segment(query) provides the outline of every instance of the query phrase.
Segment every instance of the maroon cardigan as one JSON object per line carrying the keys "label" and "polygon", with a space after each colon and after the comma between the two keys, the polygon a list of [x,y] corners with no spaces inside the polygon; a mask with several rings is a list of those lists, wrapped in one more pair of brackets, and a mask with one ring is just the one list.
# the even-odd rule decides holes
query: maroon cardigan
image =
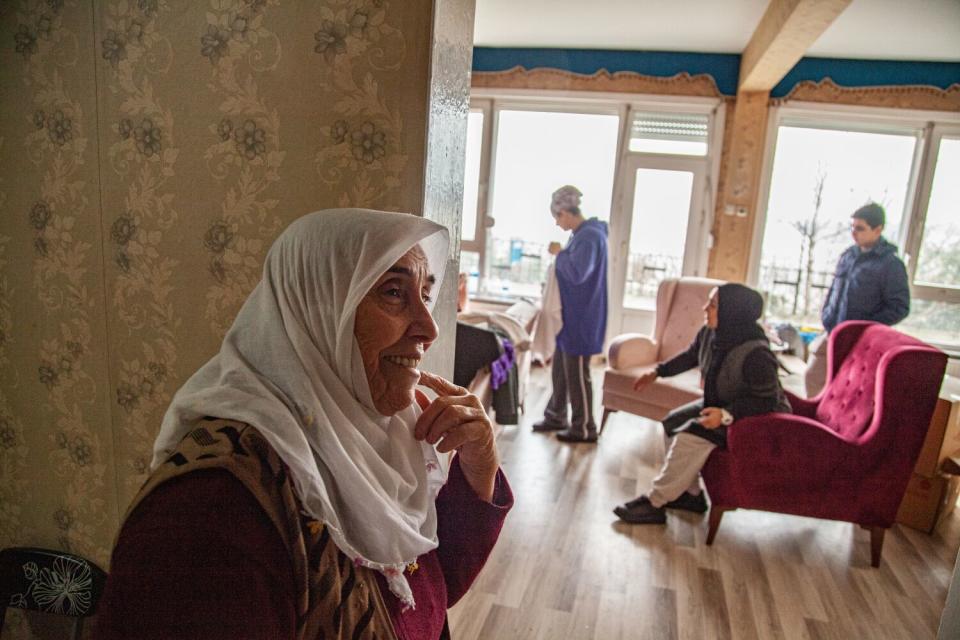
{"label": "maroon cardigan", "polygon": [[[295,639],[296,628],[292,567],[279,535],[254,498],[237,479],[223,470],[199,471],[164,483],[145,499],[125,523],[114,550],[107,585],[98,610],[98,639],[202,637],[209,640],[248,638]],[[437,499],[439,548],[418,559],[419,568],[408,578],[417,606],[405,613],[378,573],[379,587],[400,640],[436,639],[446,635],[446,610],[462,597],[481,570],[498,537],[505,517],[513,504],[513,494],[502,472],[498,471],[492,504],[480,500],[465,478],[455,457],[448,478]]]}

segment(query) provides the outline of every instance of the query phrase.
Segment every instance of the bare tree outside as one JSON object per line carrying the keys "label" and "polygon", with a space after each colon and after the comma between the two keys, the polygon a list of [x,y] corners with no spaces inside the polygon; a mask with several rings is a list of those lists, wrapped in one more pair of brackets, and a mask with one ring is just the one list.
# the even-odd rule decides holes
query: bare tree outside
{"label": "bare tree outside", "polygon": [[[804,284],[804,289],[802,315],[806,317],[809,313],[811,286],[811,277],[814,270],[814,253],[817,241],[821,233],[821,225],[819,218],[823,200],[823,191],[827,176],[822,166],[818,164],[813,193],[813,200],[814,208],[812,216],[806,219],[792,222],[792,226],[801,234],[801,244],[800,263],[797,271],[803,274]],[[796,300],[793,307],[796,314]]]}

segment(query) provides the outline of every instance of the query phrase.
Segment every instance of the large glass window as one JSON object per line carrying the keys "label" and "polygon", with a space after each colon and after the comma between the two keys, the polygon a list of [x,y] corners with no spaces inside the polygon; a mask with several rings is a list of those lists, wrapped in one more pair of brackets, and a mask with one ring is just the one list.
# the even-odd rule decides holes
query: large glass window
{"label": "large glass window", "polygon": [[549,209],[552,191],[563,185],[572,183],[584,193],[581,208],[585,216],[609,220],[616,161],[620,117],[615,114],[556,112],[503,109],[499,111],[492,181],[493,185],[492,205],[487,213],[494,219],[486,249],[485,292],[497,295],[539,295],[550,258],[547,248],[551,241],[565,242],[570,235],[556,227]]}
{"label": "large glass window", "polygon": [[691,197],[694,178],[693,172],[642,168],[636,171],[633,199],[633,207],[624,301],[624,307],[654,309],[658,286],[663,279],[682,275]]}
{"label": "large glass window", "polygon": [[759,285],[767,297],[767,312],[771,319],[818,326],[821,308],[839,256],[853,242],[849,230],[850,216],[857,208],[871,201],[882,204],[888,213],[884,234],[891,242],[898,243],[918,137],[912,131],[901,134],[784,125],[778,129],[760,259]]}
{"label": "large glass window", "polygon": [[473,241],[476,235],[479,182],[481,163],[484,115],[482,111],[472,109],[468,116],[468,122],[462,214],[462,241],[467,242]]}
{"label": "large glass window", "polygon": [[919,283],[945,286],[960,287],[960,139],[943,138],[940,143],[930,198],[926,213],[924,229],[919,253],[915,281]]}
{"label": "large glass window", "polygon": [[910,314],[902,324],[903,329],[926,341],[955,347],[960,345],[960,203],[960,143],[960,137],[940,137],[930,181],[930,191],[920,238],[912,243],[916,248],[916,265],[913,275],[913,297]]}

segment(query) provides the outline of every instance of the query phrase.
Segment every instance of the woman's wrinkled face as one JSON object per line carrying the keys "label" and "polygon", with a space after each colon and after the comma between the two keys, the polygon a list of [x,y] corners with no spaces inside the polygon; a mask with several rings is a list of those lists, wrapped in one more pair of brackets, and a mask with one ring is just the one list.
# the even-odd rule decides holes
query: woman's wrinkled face
{"label": "woman's wrinkled face", "polygon": [[428,307],[435,278],[429,273],[427,257],[420,247],[416,246],[405,254],[381,276],[360,302],[356,312],[354,332],[359,348],[374,405],[378,412],[388,417],[404,409],[414,401],[414,390],[419,380],[419,366],[422,356],[439,334]]}
{"label": "woman's wrinkled face", "polygon": [[710,293],[709,299],[703,308],[705,315],[705,322],[708,328],[712,329],[716,329],[718,325],[719,292],[717,288],[713,288]]}

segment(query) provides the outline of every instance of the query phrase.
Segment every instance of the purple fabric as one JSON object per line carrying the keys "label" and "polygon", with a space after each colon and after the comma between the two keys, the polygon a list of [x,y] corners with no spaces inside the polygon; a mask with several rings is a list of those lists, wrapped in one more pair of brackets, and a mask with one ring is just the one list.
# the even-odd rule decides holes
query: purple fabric
{"label": "purple fabric", "polygon": [[512,368],[515,362],[515,351],[511,342],[506,338],[500,338],[504,352],[490,364],[491,374],[491,383],[492,389],[496,390],[508,380]]}
{"label": "purple fabric", "polygon": [[[830,335],[828,384],[823,393],[810,401],[789,396],[795,414],[775,413],[738,420],[728,429],[728,449],[713,451],[702,472],[714,508],[749,508],[886,527],[892,525],[928,428],[946,366],[944,353],[886,326],[859,320],[839,324]],[[822,415],[834,422],[827,425],[816,418]]]}

